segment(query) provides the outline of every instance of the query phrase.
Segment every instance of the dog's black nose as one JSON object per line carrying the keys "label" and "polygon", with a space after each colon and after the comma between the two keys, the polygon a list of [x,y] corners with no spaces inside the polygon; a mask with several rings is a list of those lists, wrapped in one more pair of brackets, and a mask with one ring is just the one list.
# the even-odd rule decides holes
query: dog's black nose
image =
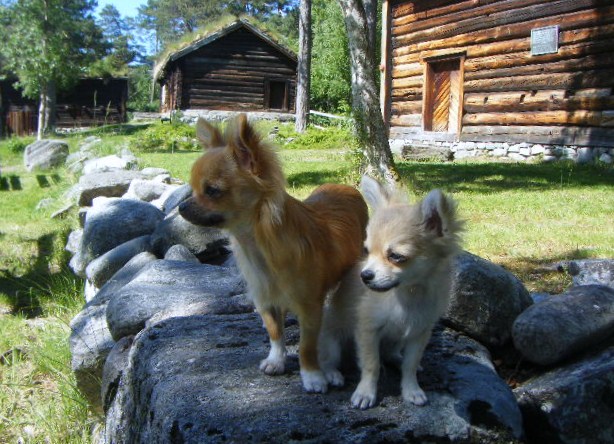
{"label": "dog's black nose", "polygon": [[368,283],[372,281],[375,277],[375,273],[371,270],[370,269],[366,269],[362,271],[360,275],[362,280],[364,283]]}

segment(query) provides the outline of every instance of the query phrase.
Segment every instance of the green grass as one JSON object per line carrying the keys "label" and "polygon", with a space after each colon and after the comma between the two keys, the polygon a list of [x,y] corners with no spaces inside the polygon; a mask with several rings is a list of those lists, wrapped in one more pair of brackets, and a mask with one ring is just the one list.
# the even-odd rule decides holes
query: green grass
{"label": "green grass", "polygon": [[[69,322],[83,305],[82,284],[65,266],[70,256],[63,250],[68,232],[77,226],[76,210],[65,220],[50,219],[50,215],[64,204],[63,193],[78,179],[62,168],[44,173],[27,173],[22,164],[22,142],[12,140],[0,142],[0,355],[0,443],[15,442],[21,437],[24,442],[80,443],[89,442],[90,430],[95,420],[75,386],[71,370],[68,344]],[[413,200],[438,186],[458,199],[461,217],[468,221],[463,243],[466,250],[504,266],[517,274],[531,291],[562,292],[571,283],[566,275],[549,269],[549,264],[566,259],[614,258],[614,168],[604,166],[579,166],[569,163],[539,164],[489,163],[472,161],[453,163],[399,162],[398,167]],[[289,193],[303,199],[317,186],[326,182],[358,184],[353,140],[347,130],[335,128],[323,132],[313,129],[303,136],[294,133],[291,125],[280,125],[276,141],[287,178]],[[191,165],[201,153],[172,143],[179,131],[167,131],[168,124],[109,126],[65,138],[73,152],[87,136],[95,135],[104,139],[96,148],[100,155],[114,154],[123,146],[132,149],[139,159],[140,166],[164,167],[181,180],[188,180]],[[151,134],[146,150],[139,151],[137,140],[145,134]],[[47,207],[37,210],[36,206],[44,197],[53,199]],[[273,125],[269,123],[261,126],[263,134],[269,134]],[[159,140],[160,147],[151,146],[151,140]]]}

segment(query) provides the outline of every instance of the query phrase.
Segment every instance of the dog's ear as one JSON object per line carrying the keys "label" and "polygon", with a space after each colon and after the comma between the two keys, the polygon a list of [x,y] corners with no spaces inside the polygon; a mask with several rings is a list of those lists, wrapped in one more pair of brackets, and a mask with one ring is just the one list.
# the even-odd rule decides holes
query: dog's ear
{"label": "dog's ear", "polygon": [[390,192],[376,180],[366,175],[363,174],[360,185],[361,192],[371,208],[375,210],[390,200]]}
{"label": "dog's ear", "polygon": [[429,230],[439,237],[443,237],[445,231],[447,232],[449,220],[455,210],[455,206],[454,201],[447,197],[438,189],[434,189],[428,193],[422,202],[421,207],[423,218],[423,223],[427,230]]}
{"label": "dog's ear", "polygon": [[199,117],[196,124],[196,134],[203,147],[207,149],[214,147],[222,146],[224,143],[223,138],[218,128],[210,124],[205,120]]}
{"label": "dog's ear", "polygon": [[232,138],[233,142],[231,148],[238,165],[245,170],[249,171],[253,174],[257,174],[258,152],[260,141],[260,137],[249,122],[245,114],[240,114],[236,119],[232,128]]}

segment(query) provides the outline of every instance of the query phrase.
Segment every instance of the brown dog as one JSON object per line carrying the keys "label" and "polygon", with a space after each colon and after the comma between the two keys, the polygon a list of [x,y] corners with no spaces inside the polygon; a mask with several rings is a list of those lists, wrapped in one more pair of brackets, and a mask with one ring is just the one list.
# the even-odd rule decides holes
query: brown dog
{"label": "brown dog", "polygon": [[[195,223],[223,228],[231,234],[232,248],[240,268],[248,284],[249,290],[270,337],[271,349],[268,357],[260,363],[261,370],[270,375],[282,374],[285,368],[284,319],[287,309],[298,315],[300,329],[299,357],[303,385],[307,392],[327,392],[327,381],[318,364],[318,338],[321,324],[323,303],[328,291],[337,285],[343,274],[357,262],[361,253],[368,216],[366,204],[358,191],[348,186],[327,184],[319,187],[303,203],[286,194],[285,180],[278,158],[272,149],[264,143],[248,122],[245,115],[240,115],[222,135],[219,129],[200,119],[197,124],[197,133],[206,153],[193,164],[190,181],[193,191],[193,198],[200,208]],[[192,212],[181,211],[189,221]]]}

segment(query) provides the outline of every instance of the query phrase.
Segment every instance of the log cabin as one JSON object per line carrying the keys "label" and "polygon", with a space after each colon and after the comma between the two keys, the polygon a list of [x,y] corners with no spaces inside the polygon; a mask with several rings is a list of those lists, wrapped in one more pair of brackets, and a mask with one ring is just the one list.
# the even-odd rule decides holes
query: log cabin
{"label": "log cabin", "polygon": [[[80,78],[73,87],[66,91],[60,91],[57,96],[56,103],[56,126],[63,129],[97,126],[101,125],[122,123],[127,120],[126,105],[128,94],[128,79],[121,77],[112,78]],[[0,81],[0,136],[20,136],[33,134],[37,131],[38,111],[38,102],[23,96],[20,90],[14,87],[15,78],[9,78]]]}
{"label": "log cabin", "polygon": [[154,79],[161,84],[161,111],[188,110],[272,111],[293,113],[295,106],[297,58],[292,51],[279,43],[269,35],[245,19],[240,19],[198,37],[179,50],[166,53],[154,68]]}
{"label": "log cabin", "polygon": [[563,146],[614,147],[614,0],[383,0],[381,105],[391,138],[430,144],[450,145],[456,142],[524,142]]}

